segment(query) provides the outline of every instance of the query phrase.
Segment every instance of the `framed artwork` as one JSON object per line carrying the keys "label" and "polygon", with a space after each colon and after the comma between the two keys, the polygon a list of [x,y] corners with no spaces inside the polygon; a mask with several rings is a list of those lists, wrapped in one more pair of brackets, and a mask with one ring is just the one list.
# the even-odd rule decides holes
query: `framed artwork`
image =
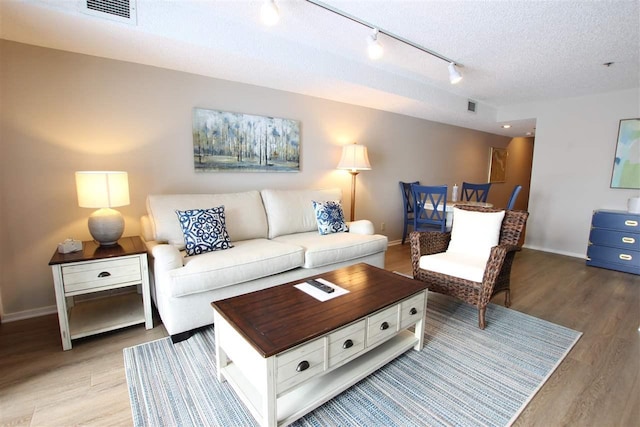
{"label": "framed artwork", "polygon": [[618,134],[616,149],[613,166],[611,182],[610,188],[640,189],[640,118],[634,119],[626,119],[620,120]]}
{"label": "framed artwork", "polygon": [[508,154],[507,149],[501,148],[491,147],[490,167],[489,178],[489,183],[497,183],[506,181],[506,176],[507,160]]}
{"label": "framed artwork", "polygon": [[194,167],[196,172],[300,172],[300,123],[295,120],[194,108],[193,113],[193,151]]}

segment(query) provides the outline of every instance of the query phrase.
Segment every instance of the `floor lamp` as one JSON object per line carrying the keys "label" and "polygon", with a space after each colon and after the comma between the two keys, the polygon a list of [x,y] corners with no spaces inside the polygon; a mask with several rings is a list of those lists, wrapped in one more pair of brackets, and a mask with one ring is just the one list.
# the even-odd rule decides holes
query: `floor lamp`
{"label": "floor lamp", "polygon": [[352,176],[351,191],[351,200],[350,221],[354,221],[356,182],[356,175],[362,170],[371,170],[371,166],[368,158],[367,149],[364,145],[353,144],[344,146],[341,159],[337,167],[339,169],[349,170],[349,172]]}

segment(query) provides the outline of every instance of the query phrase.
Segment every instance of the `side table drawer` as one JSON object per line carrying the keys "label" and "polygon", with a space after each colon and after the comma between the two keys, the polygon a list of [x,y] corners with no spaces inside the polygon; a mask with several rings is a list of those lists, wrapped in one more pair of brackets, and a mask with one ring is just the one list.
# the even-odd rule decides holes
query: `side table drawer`
{"label": "side table drawer", "polygon": [[588,248],[587,255],[587,265],[595,266],[605,268],[640,274],[640,251],[636,251],[602,246],[593,245]]}
{"label": "side table drawer", "polygon": [[592,219],[592,227],[612,229],[637,233],[640,232],[640,216],[636,214],[621,212],[614,212],[601,210],[594,212]]}
{"label": "side table drawer", "polygon": [[640,251],[640,233],[634,233],[622,231],[594,228],[590,232],[589,242],[594,245],[608,246],[638,251]]}
{"label": "side table drawer", "polygon": [[397,304],[372,315],[368,318],[367,333],[367,346],[370,346],[393,336],[398,330],[398,314],[399,304]]}
{"label": "side table drawer", "polygon": [[278,355],[276,360],[277,370],[276,385],[277,393],[283,392],[324,371],[324,338],[318,338],[318,339],[294,348]]}
{"label": "side table drawer", "polygon": [[114,259],[114,260],[83,263],[75,264],[62,267],[65,294],[74,294],[93,289],[107,287],[130,282],[141,282],[142,276],[139,257],[135,257]]}
{"label": "side table drawer", "polygon": [[329,350],[328,348],[329,361],[328,365],[331,368],[362,351],[365,347],[365,339],[366,321],[362,320],[354,324],[345,327],[333,333],[329,334],[328,340]]}

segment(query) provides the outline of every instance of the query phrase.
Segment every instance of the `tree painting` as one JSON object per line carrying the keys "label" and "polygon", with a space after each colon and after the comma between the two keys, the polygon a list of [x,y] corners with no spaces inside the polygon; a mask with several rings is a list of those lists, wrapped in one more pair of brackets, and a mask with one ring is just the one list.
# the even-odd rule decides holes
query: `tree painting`
{"label": "tree painting", "polygon": [[194,108],[193,113],[193,145],[194,167],[197,172],[218,171],[262,172],[298,172],[300,157],[300,125],[298,121],[286,119]]}

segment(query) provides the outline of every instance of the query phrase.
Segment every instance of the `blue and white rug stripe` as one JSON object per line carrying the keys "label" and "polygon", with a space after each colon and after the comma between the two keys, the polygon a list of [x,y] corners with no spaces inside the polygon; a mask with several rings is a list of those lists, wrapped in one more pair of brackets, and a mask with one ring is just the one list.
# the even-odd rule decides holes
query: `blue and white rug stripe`
{"label": "blue and white rug stripe", "polygon": [[[300,426],[507,426],[514,421],[568,353],[582,333],[493,304],[487,308],[487,328],[483,331],[477,328],[477,312],[475,308],[445,296],[429,293],[425,348],[420,352],[411,350],[293,424]],[[257,424],[227,383],[219,383],[216,377],[214,335],[213,327],[200,331],[188,340],[174,345],[168,338],[125,349],[124,355],[134,426],[252,426]]]}

